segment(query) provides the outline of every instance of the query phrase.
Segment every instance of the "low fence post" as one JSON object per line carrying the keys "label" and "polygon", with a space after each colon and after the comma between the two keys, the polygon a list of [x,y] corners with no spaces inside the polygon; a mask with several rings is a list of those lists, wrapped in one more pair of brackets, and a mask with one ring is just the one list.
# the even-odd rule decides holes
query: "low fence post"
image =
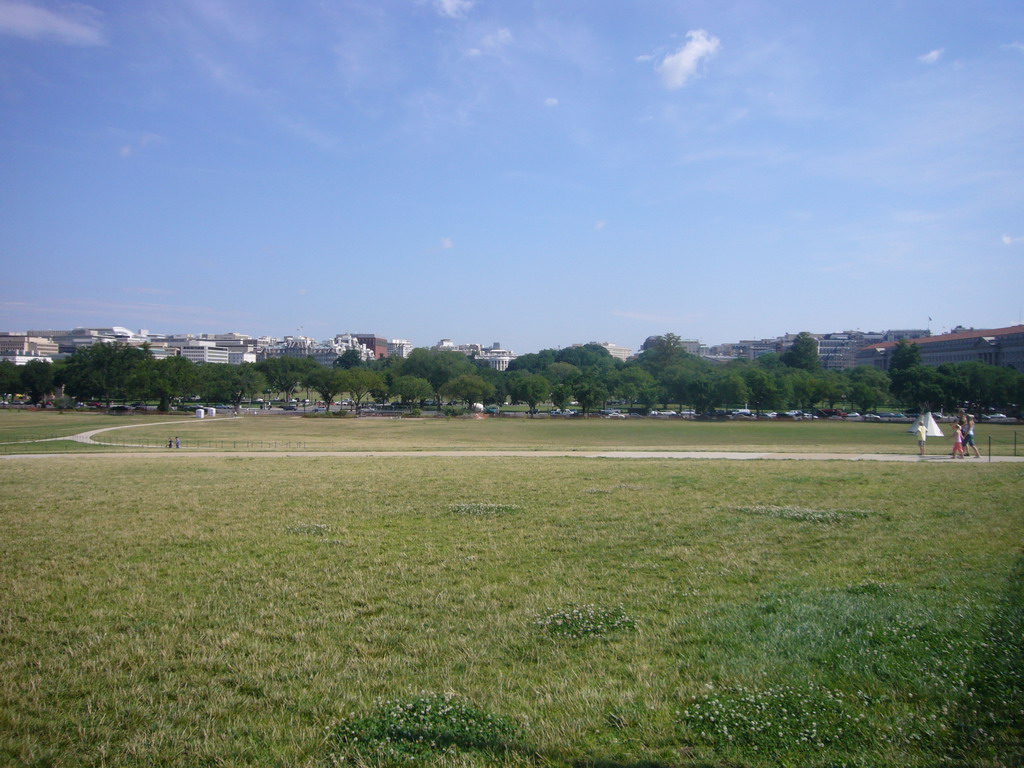
{"label": "low fence post", "polygon": [[991,462],[992,458],[992,438],[990,434],[988,437],[988,461]]}

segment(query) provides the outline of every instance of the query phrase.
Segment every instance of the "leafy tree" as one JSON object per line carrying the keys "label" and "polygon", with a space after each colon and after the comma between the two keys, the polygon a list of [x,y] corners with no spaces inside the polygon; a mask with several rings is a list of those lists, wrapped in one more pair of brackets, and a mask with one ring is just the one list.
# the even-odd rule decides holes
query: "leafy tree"
{"label": "leafy tree", "polygon": [[744,371],[743,378],[747,388],[748,399],[750,407],[757,411],[767,408],[777,407],[781,400],[782,390],[779,378],[775,375],[756,367],[752,367]]}
{"label": "leafy tree", "polygon": [[557,350],[551,349],[545,349],[535,353],[529,353],[519,356],[509,364],[508,372],[518,372],[543,373],[547,367],[556,361],[555,356]]}
{"label": "leafy tree", "polygon": [[535,373],[509,378],[509,393],[515,401],[528,403],[531,413],[536,411],[537,405],[549,398],[552,387],[550,381],[542,375]]}
{"label": "leafy tree", "polygon": [[21,388],[28,394],[30,401],[34,404],[38,404],[43,401],[46,396],[52,392],[54,385],[54,372],[52,363],[41,360],[32,360],[22,367],[20,373]]}
{"label": "leafy tree", "polygon": [[656,393],[657,383],[654,377],[645,369],[637,365],[627,365],[610,373],[607,378],[607,384],[612,396],[624,400],[631,405],[643,399],[644,395],[652,395]]}
{"label": "leafy tree", "polygon": [[791,347],[781,355],[781,362],[790,367],[810,371],[818,370],[820,366],[818,354],[818,343],[814,336],[808,332],[804,331],[797,334]]}
{"label": "leafy tree", "polygon": [[60,372],[61,381],[67,393],[79,399],[101,399],[109,407],[114,398],[125,398],[130,375],[136,366],[150,357],[147,350],[120,343],[96,343],[90,346],[77,349],[65,362]]}
{"label": "leafy tree", "polygon": [[429,382],[425,379],[414,376],[399,376],[394,379],[391,391],[401,399],[403,403],[421,402],[429,398],[433,391]]}
{"label": "leafy tree", "polygon": [[[687,393],[689,402],[698,413],[707,413],[713,410],[721,402],[719,389],[714,378],[706,374],[700,374],[690,380]],[[742,379],[738,382],[742,385]]]}
{"label": "leafy tree", "polygon": [[236,365],[203,363],[198,366],[201,392],[206,401],[225,402],[239,408],[243,400],[251,399],[256,393],[261,391],[268,385],[258,364],[252,363],[243,363]]}
{"label": "leafy tree", "polygon": [[304,380],[305,385],[316,391],[319,397],[326,405],[329,410],[336,396],[346,390],[347,377],[345,371],[341,369],[321,367],[307,374]]}
{"label": "leafy tree", "polygon": [[795,406],[803,410],[811,410],[822,398],[824,383],[822,379],[804,370],[797,369],[792,371],[788,377],[790,387],[791,401]]}
{"label": "leafy tree", "polygon": [[139,392],[139,396],[145,399],[155,398],[159,400],[158,411],[169,411],[173,401],[190,395],[195,392],[198,379],[198,373],[196,365],[187,359],[179,356],[172,356],[158,360],[149,358],[136,367],[133,376],[134,384],[130,387]]}
{"label": "leafy tree", "polygon": [[445,383],[441,391],[448,397],[468,403],[481,403],[488,402],[495,394],[495,387],[477,374],[463,374]]}
{"label": "leafy tree", "polygon": [[563,383],[561,384],[556,384],[552,386],[550,395],[552,404],[556,408],[564,410],[569,406],[573,398],[573,390],[570,385]]}
{"label": "leafy tree", "polygon": [[355,348],[349,348],[338,357],[334,362],[334,366],[344,369],[350,369],[364,366],[361,352]]}
{"label": "leafy tree", "polygon": [[256,364],[271,389],[282,394],[286,400],[290,400],[306,374],[318,367],[316,361],[309,358],[283,357],[268,358]]}
{"label": "leafy tree", "polygon": [[410,375],[425,379],[429,382],[437,403],[442,401],[441,391],[445,384],[461,375],[476,374],[476,368],[464,354],[449,350],[435,351],[417,347],[403,362],[399,370],[400,375]]}
{"label": "leafy tree", "polygon": [[[718,377],[715,383],[715,398],[720,405],[747,403],[749,397],[747,383],[744,377],[736,373],[728,373]],[[767,375],[760,371],[760,375]]]}
{"label": "leafy tree", "polygon": [[556,362],[568,363],[583,371],[605,374],[615,366],[615,360],[605,348],[597,344],[590,343],[575,347],[569,347],[558,351],[555,356]]}
{"label": "leafy tree", "polygon": [[605,403],[608,398],[608,391],[602,381],[595,376],[586,376],[579,379],[573,386],[573,393],[584,415]]}
{"label": "leafy tree", "polygon": [[863,412],[874,411],[889,395],[889,377],[885,372],[872,366],[858,366],[847,373],[850,383],[850,398],[854,405]]}
{"label": "leafy tree", "polygon": [[8,360],[0,361],[0,397],[6,400],[7,396],[14,394],[20,389],[20,373],[17,366],[12,362]]}
{"label": "leafy tree", "polygon": [[919,406],[924,410],[930,410],[934,407],[940,405],[946,398],[946,394],[940,374],[936,368],[921,365],[917,365],[910,368],[898,371],[893,376],[893,393],[905,406]]}
{"label": "leafy tree", "polygon": [[542,373],[554,384],[570,383],[576,380],[582,375],[582,371],[576,366],[566,362],[554,362]]}
{"label": "leafy tree", "polygon": [[905,339],[903,339],[898,342],[891,355],[889,368],[890,376],[895,372],[903,371],[921,365],[922,361],[920,347],[915,343],[910,342]]}
{"label": "leafy tree", "polygon": [[351,398],[355,402],[357,411],[361,409],[362,401],[370,392],[383,386],[383,379],[382,374],[363,368],[357,368],[340,372],[343,377],[344,390],[348,392]]}

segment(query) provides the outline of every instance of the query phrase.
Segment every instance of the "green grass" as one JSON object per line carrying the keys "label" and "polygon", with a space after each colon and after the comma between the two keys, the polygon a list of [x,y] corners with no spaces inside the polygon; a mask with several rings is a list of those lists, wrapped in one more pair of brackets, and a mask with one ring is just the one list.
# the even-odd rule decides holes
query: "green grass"
{"label": "green grass", "polygon": [[[113,447],[163,449],[169,437],[181,436],[184,449],[348,451],[371,450],[671,450],[869,453],[916,454],[916,442],[905,424],[821,421],[708,422],[681,420],[532,419],[520,418],[459,419],[319,418],[280,416],[219,417],[201,420],[171,416],[107,416],[47,413],[0,413],[0,450],[6,453],[93,450],[62,442],[33,443],[12,441],[62,436],[105,426],[142,425],[99,434],[95,438]],[[993,437],[993,455],[1012,455],[1015,435],[1019,431],[1019,451],[1024,452],[1024,431],[1017,425],[979,425],[978,447],[987,454],[989,437]],[[927,446],[930,454],[939,456],[952,448],[949,438],[932,438]],[[169,420],[174,424],[154,425]]]}
{"label": "green grass", "polygon": [[[0,463],[0,764],[28,766],[308,766],[404,763],[410,749],[358,748],[344,733],[395,735],[406,725],[438,746],[412,750],[419,765],[683,766],[709,768],[796,766],[1014,766],[1023,763],[1024,659],[1023,474],[1013,465],[874,465],[483,458],[437,459],[224,458],[99,460],[85,456]],[[588,607],[601,632],[552,633],[543,619]],[[463,703],[434,717],[425,708],[443,700]],[[390,716],[403,706],[416,717]]]}

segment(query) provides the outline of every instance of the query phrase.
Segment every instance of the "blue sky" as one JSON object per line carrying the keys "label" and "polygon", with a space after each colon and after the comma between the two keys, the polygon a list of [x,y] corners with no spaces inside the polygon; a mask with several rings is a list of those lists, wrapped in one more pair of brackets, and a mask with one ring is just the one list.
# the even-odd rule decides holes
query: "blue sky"
{"label": "blue sky", "polygon": [[786,0],[533,0],[120,0],[81,2],[0,0],[0,253],[4,262],[0,330],[120,325],[163,332],[239,332],[324,338],[348,331],[407,338],[417,345],[497,341],[519,353],[595,340],[636,348],[649,335],[670,332],[711,343],[792,333],[918,327],[999,327],[1018,323],[1024,302],[1024,11],[1020,0],[849,2]]}

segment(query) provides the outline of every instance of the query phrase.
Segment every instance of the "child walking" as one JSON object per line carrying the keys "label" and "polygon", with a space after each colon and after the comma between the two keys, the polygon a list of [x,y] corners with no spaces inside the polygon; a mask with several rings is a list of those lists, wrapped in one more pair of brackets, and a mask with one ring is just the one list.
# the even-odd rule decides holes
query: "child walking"
{"label": "child walking", "polygon": [[952,458],[965,458],[963,446],[963,432],[960,424],[955,424],[953,434],[954,440]]}

